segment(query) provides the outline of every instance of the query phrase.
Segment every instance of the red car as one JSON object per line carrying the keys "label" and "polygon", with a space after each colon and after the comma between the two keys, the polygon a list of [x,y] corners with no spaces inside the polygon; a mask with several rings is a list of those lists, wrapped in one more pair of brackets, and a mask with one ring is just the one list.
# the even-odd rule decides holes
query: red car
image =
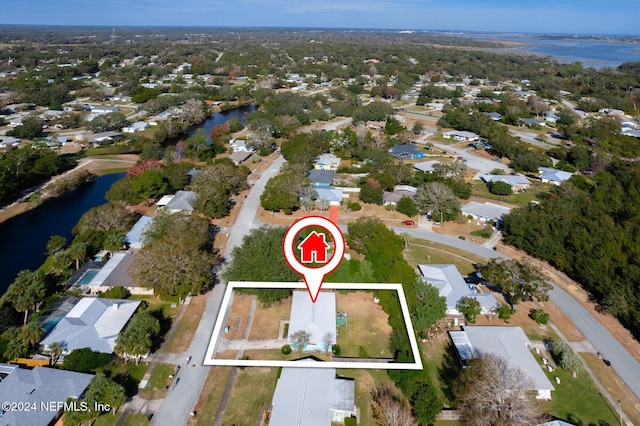
{"label": "red car", "polygon": [[416,222],[411,220],[404,220],[406,221],[402,221],[402,225],[409,227],[414,227],[416,226]]}

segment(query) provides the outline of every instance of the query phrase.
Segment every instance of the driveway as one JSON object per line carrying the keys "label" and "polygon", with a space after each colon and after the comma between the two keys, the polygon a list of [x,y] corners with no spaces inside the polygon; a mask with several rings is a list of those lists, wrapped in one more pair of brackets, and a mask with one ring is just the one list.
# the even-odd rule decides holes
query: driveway
{"label": "driveway", "polygon": [[556,146],[560,146],[562,145],[554,140],[539,140],[535,138],[539,138],[538,134],[514,129],[509,129],[509,133],[514,136],[518,137],[527,143],[540,147],[544,149],[548,149]]}
{"label": "driveway", "polygon": [[[189,366],[181,369],[179,382],[175,389],[169,391],[153,418],[152,425],[165,426],[174,426],[187,424],[191,413],[197,401],[209,371],[211,367],[202,364],[220,308],[226,285],[218,284],[210,293],[206,302],[206,307],[187,353],[192,359]],[[243,237],[255,226],[254,222],[261,195],[269,178],[276,174],[285,161],[283,157],[279,157],[262,174],[256,182],[245,200],[230,234],[224,254],[226,260],[234,247],[242,243]]]}

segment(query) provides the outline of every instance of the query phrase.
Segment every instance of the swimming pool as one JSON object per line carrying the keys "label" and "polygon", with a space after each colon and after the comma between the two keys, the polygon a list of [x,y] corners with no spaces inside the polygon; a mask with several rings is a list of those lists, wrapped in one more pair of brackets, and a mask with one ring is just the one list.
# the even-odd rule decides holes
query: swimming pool
{"label": "swimming pool", "polygon": [[96,276],[99,271],[100,270],[88,269],[76,282],[76,284],[81,285],[86,285],[90,283],[92,279]]}

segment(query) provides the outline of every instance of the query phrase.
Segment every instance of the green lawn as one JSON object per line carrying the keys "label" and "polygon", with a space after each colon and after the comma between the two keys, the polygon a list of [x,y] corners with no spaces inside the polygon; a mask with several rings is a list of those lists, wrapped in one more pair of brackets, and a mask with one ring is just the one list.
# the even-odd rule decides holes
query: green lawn
{"label": "green lawn", "polygon": [[225,425],[246,426],[254,426],[258,419],[262,409],[270,406],[275,389],[277,378],[278,368],[246,368],[243,370],[239,370],[226,408],[224,412],[221,424]]}
{"label": "green lawn", "polygon": [[417,267],[418,264],[454,264],[462,275],[467,275],[475,270],[473,266],[474,263],[486,264],[486,259],[461,250],[423,240],[413,239],[409,241],[408,247],[404,251],[404,256],[407,262],[413,267]]}
{"label": "green lawn", "polygon": [[[618,424],[619,420],[615,412],[600,393],[588,374],[584,372],[573,378],[570,373],[559,368],[551,372],[544,370],[556,390],[552,394],[552,400],[542,402],[543,410],[547,413],[563,420],[578,424],[580,419],[585,424],[598,424],[601,420],[613,425]],[[560,377],[561,384],[556,383],[554,377]]]}
{"label": "green lawn", "polygon": [[173,375],[175,366],[166,364],[158,364],[152,372],[146,387],[142,391],[140,395],[142,398],[149,399],[157,399],[162,397],[165,386],[171,386],[171,380],[168,376]]}
{"label": "green lawn", "polygon": [[137,365],[134,361],[126,363],[121,359],[117,358],[102,369],[106,375],[113,378],[117,382],[121,384],[125,389],[127,395],[131,396],[136,394],[138,389],[138,385],[146,373],[148,366],[144,361]]}
{"label": "green lawn", "polygon": [[142,414],[138,413],[129,413],[126,418],[125,420],[122,424],[122,426],[146,426],[150,424],[150,422],[146,416]]}
{"label": "green lawn", "polygon": [[490,193],[485,183],[479,180],[475,180],[471,182],[472,184],[472,194],[485,198],[501,201],[512,204],[523,205],[528,204],[534,200],[539,201],[539,194],[546,192],[549,192],[553,185],[535,181],[533,181],[530,188],[525,191],[504,196],[496,195]]}
{"label": "green lawn", "polygon": [[[382,384],[387,383],[393,388],[395,387],[394,383],[390,380],[385,370],[340,369],[336,371],[338,377],[355,379],[355,403],[360,412],[360,421],[358,426],[373,426],[377,425],[373,417],[371,406],[372,400],[371,391]],[[396,390],[398,394],[401,394],[400,390]]]}

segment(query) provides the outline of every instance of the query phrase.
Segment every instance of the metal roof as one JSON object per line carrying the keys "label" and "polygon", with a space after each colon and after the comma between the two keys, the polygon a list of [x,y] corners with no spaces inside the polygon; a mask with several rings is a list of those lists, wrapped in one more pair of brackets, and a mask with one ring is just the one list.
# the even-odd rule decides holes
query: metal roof
{"label": "metal roof", "polygon": [[323,338],[329,332],[332,336],[332,344],[336,344],[336,300],[335,293],[323,291],[319,293],[315,303],[311,301],[308,291],[294,291],[293,294],[289,328],[289,336],[300,330],[306,330],[311,336],[309,346],[314,345],[323,349]]}
{"label": "metal roof", "polygon": [[193,211],[196,200],[196,196],[195,192],[191,191],[178,191],[170,201],[166,205],[169,209],[178,211],[182,210]]}
{"label": "metal roof", "polygon": [[153,219],[151,216],[143,215],[130,230],[124,237],[124,242],[129,244],[130,247],[135,248],[141,248],[143,244],[142,239],[142,235],[147,226]]}
{"label": "metal roof", "polygon": [[331,426],[332,410],[348,411],[355,414],[355,382],[350,379],[336,378],[336,370],[328,368],[283,368],[277,383],[273,399],[273,409],[269,424],[273,426]]}
{"label": "metal roof", "polygon": [[51,402],[63,402],[70,398],[78,398],[85,390],[94,376],[90,374],[80,373],[45,367],[36,367],[32,369],[19,368],[14,365],[0,364],[0,400],[4,402],[14,402],[31,406],[36,403],[37,409],[32,411],[5,411],[0,408],[0,425],[5,426],[46,425],[52,421],[60,410],[50,411],[41,409],[41,402],[47,404]]}
{"label": "metal roof", "polygon": [[454,331],[449,333],[457,352],[462,360],[467,360],[485,354],[494,354],[504,359],[513,367],[517,367],[532,379],[536,390],[556,390],[553,386],[528,348],[530,341],[520,327],[506,326],[464,326],[462,331]]}
{"label": "metal roof", "polygon": [[461,207],[461,212],[465,215],[469,214],[489,220],[496,220],[509,213],[511,209],[507,207],[493,203],[489,202],[481,203],[472,201],[465,205]]}
{"label": "metal roof", "polygon": [[74,307],[54,328],[40,343],[45,346],[56,341],[62,343],[66,354],[75,349],[87,347],[95,351],[107,353],[113,353],[115,346],[115,341],[119,333],[124,327],[141,302],[139,301],[96,298],[82,298]]}

